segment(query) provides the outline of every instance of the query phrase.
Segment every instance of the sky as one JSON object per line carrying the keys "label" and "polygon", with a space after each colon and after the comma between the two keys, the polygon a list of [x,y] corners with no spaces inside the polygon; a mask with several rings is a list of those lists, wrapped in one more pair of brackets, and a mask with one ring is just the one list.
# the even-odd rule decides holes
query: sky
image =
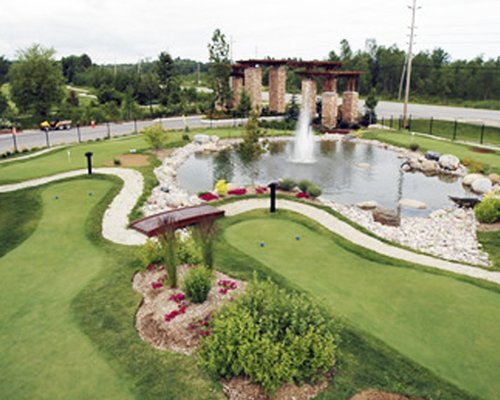
{"label": "sky", "polygon": [[[270,56],[274,58],[299,57],[306,59],[326,59],[331,50],[339,51],[339,42],[346,38],[354,50],[364,49],[366,38],[374,38],[379,45],[407,48],[412,0],[279,0],[15,0],[0,0],[0,54],[14,60],[17,50],[36,43],[56,49],[57,57],[86,53],[97,63],[135,63],[142,59],[155,59],[161,51],[169,51],[172,56],[207,61],[208,56],[207,45],[215,28],[220,28],[232,45],[233,60]],[[477,56],[496,58],[500,56],[500,0],[417,0],[416,32],[415,51],[430,50],[441,46],[455,59],[471,59]]]}

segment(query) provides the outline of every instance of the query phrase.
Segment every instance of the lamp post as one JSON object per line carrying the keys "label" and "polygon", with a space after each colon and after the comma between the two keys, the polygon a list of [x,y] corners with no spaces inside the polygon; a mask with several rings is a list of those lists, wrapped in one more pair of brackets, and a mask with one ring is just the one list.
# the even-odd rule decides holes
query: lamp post
{"label": "lamp post", "polygon": [[88,174],[91,175],[92,175],[92,160],[91,160],[93,153],[91,152],[87,152],[86,151],[85,156],[87,159],[87,164]]}
{"label": "lamp post", "polygon": [[275,213],[276,211],[276,193],[277,185],[279,185],[275,182],[273,182],[268,185],[268,187],[271,189],[270,194],[270,211],[271,213]]}

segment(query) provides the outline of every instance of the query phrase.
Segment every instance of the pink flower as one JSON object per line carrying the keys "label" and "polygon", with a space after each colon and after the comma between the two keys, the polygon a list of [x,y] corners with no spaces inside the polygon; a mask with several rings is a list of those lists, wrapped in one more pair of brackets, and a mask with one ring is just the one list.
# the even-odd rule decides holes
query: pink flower
{"label": "pink flower", "polygon": [[300,192],[298,193],[297,193],[295,197],[298,198],[309,198],[308,194],[304,192]]}
{"label": "pink flower", "polygon": [[218,199],[218,196],[215,195],[209,192],[207,192],[200,195],[199,198],[207,202]]}
{"label": "pink flower", "polygon": [[247,192],[248,191],[244,188],[239,188],[237,189],[233,189],[228,191],[228,194],[231,195],[236,195],[240,196],[241,195],[245,195]]}

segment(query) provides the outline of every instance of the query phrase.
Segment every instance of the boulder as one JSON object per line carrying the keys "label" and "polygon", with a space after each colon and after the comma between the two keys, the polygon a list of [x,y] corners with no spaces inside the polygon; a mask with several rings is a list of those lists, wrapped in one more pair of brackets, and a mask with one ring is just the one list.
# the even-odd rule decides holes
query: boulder
{"label": "boulder", "polygon": [[441,154],[437,152],[431,151],[427,151],[425,154],[425,158],[428,160],[437,161],[440,159]]}
{"label": "boulder", "polygon": [[478,179],[477,179],[472,183],[471,187],[474,192],[480,194],[484,194],[490,192],[492,189],[492,184],[490,180],[490,179],[483,177]]}
{"label": "boulder", "polygon": [[467,186],[471,186],[474,181],[478,179],[484,178],[484,176],[480,174],[476,173],[472,173],[465,176],[462,182],[463,185]]}
{"label": "boulder", "polygon": [[219,137],[217,135],[214,135],[210,136],[210,141],[214,143],[217,143],[219,141]]}
{"label": "boulder", "polygon": [[425,173],[436,173],[439,166],[438,162],[436,161],[425,159],[420,164],[420,170]]}
{"label": "boulder", "polygon": [[360,202],[356,204],[357,207],[364,210],[372,210],[378,207],[378,206],[377,202],[373,201],[363,201],[365,202]]}
{"label": "boulder", "polygon": [[358,166],[356,167],[363,169],[370,169],[370,164],[366,163],[360,163],[356,165]]}
{"label": "boulder", "polygon": [[396,227],[400,225],[400,218],[398,214],[395,210],[386,209],[386,208],[377,207],[376,209],[372,211],[372,215],[375,222],[378,222],[384,225],[391,226],[396,226]]}
{"label": "boulder", "polygon": [[193,139],[194,143],[199,144],[205,144],[210,142],[210,136],[203,134],[196,134]]}
{"label": "boulder", "polygon": [[443,168],[449,170],[455,170],[459,167],[460,163],[460,160],[455,156],[450,154],[446,154],[439,157],[439,165]]}
{"label": "boulder", "polygon": [[419,209],[426,209],[427,207],[426,203],[417,200],[404,198],[399,201],[399,205],[406,208]]}
{"label": "boulder", "polygon": [[488,177],[492,183],[494,185],[498,183],[500,183],[500,175],[495,173],[493,173],[488,176]]}

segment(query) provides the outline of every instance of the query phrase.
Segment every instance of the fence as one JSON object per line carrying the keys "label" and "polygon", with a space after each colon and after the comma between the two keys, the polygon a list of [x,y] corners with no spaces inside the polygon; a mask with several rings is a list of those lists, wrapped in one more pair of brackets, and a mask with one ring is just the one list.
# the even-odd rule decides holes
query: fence
{"label": "fence", "polygon": [[[427,119],[413,119],[410,115],[408,123],[407,129],[411,131],[428,134],[433,136],[440,137],[454,141],[458,141],[491,145],[500,146],[500,128],[482,124],[478,125],[474,124],[455,121],[439,120],[433,118]],[[403,120],[402,116],[395,118],[391,116],[390,118],[382,118],[379,122],[383,125],[399,130],[403,129]]]}

